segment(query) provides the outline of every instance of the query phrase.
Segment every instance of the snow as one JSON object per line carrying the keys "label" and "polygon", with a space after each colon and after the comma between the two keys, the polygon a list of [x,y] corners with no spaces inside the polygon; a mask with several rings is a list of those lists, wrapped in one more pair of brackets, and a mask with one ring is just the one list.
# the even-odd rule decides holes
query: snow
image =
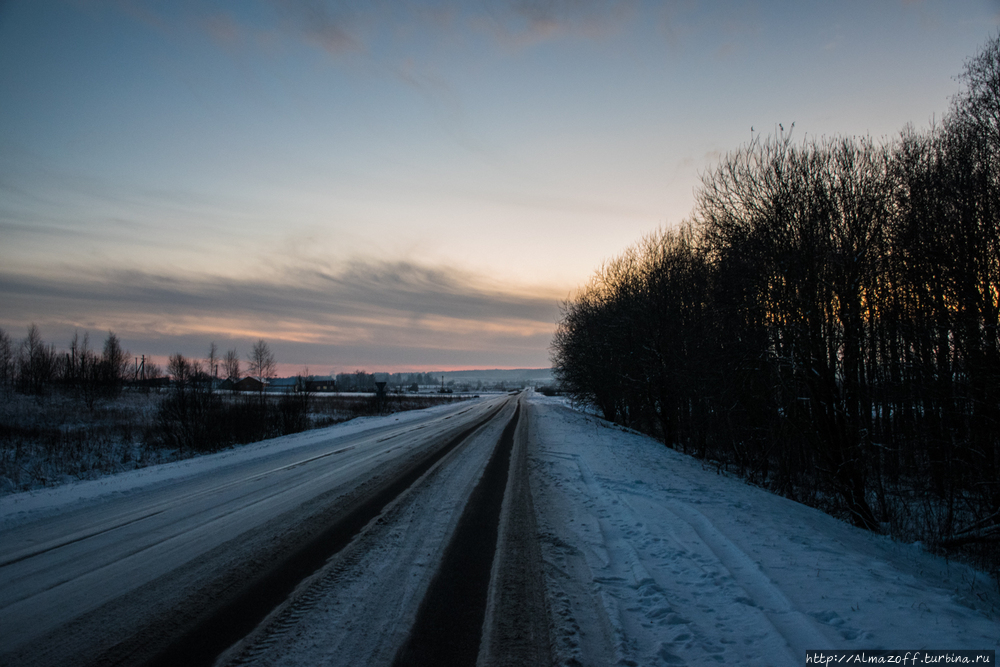
{"label": "snow", "polygon": [[[1000,599],[995,582],[976,570],[853,527],[827,515],[720,473],[651,439],[570,408],[558,399],[532,395],[526,402],[528,469],[537,523],[555,665],[803,665],[806,650],[853,649],[1000,649]],[[103,523],[127,526],[141,549],[131,563],[113,561],[113,532],[94,533],[93,555],[109,551],[108,564],[91,565],[82,539],[63,555],[55,548],[43,561],[19,560],[0,591],[14,598],[0,604],[0,621],[7,612],[30,636],[32,624],[67,611],[68,592],[84,600],[73,614],[97,605],[83,579],[115,573],[113,585],[161,581],[172,562],[215,568],[202,554],[224,553],[212,545],[271,540],[261,529],[320,491],[372,473],[418,442],[457,427],[451,418],[467,410],[483,415],[492,399],[350,422],[199,457],[66,486],[0,497],[0,548],[12,563],[18,549],[40,551],[48,541],[68,543],[74,531],[96,531]],[[229,655],[241,664],[388,664],[406,634],[465,500],[513,408],[511,403],[500,418],[448,455],[310,580]],[[35,603],[21,611],[20,569],[58,570],[67,581],[58,592],[42,588]],[[163,594],[177,597],[198,579],[182,572]],[[130,593],[124,611],[131,613],[153,600]],[[200,505],[211,511],[202,519],[193,514]],[[121,523],[134,513],[144,523]],[[160,533],[170,529],[171,542],[163,542]]]}
{"label": "snow", "polygon": [[853,527],[815,510],[721,474],[651,439],[572,410],[557,400],[536,396],[531,399],[530,444],[533,494],[538,517],[557,665],[803,665],[806,649],[960,649],[995,650],[1000,647],[1000,601],[995,582],[973,569]]}
{"label": "snow", "polygon": [[328,441],[332,438],[344,438],[389,425],[404,425],[424,420],[431,416],[467,407],[467,404],[445,404],[431,408],[397,413],[384,417],[359,417],[337,425],[294,434],[252,444],[235,446],[226,450],[169,463],[141,468],[88,481],[69,482],[60,486],[0,496],[0,529],[8,529],[27,520],[34,520],[47,513],[63,512],[73,505],[105,496],[110,497],[141,491],[220,470],[228,466],[263,460]]}
{"label": "snow", "polygon": [[70,656],[88,665],[105,651],[118,651],[126,662],[141,662],[146,646],[162,646],[163,637],[174,637],[190,615],[207,613],[218,598],[267,572],[271,558],[307,542],[312,530],[359,497],[410,466],[439,441],[446,440],[490,411],[490,401],[471,401],[409,415],[397,415],[290,436],[231,451],[77,485],[4,497],[0,502],[3,521],[0,536],[0,662],[7,664],[66,664]]}
{"label": "snow", "polygon": [[295,666],[390,665],[406,637],[471,490],[476,484],[503,429],[515,409],[511,400],[499,415],[436,465],[412,488],[395,501],[344,550],[331,559],[327,566],[298,587],[297,591],[257,631],[229,651],[222,664]]}

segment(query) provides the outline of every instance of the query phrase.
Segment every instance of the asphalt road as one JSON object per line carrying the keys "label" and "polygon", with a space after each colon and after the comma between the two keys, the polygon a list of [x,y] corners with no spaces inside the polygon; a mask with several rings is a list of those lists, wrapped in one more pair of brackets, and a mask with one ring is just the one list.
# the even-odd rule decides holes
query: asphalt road
{"label": "asphalt road", "polygon": [[468,404],[401,425],[383,425],[355,435],[335,437],[292,450],[234,463],[207,473],[113,497],[98,497],[17,525],[0,533],[0,665],[84,665],[210,663],[224,648],[247,633],[309,575],[403,494],[494,420],[510,424],[516,398],[500,397]]}

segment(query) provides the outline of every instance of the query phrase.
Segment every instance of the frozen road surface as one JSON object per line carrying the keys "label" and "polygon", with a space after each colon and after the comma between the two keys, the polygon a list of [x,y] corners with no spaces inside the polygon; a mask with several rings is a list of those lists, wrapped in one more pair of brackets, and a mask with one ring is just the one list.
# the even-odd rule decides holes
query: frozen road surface
{"label": "frozen road surface", "polygon": [[649,440],[540,397],[500,397],[443,408],[354,422],[199,458],[40,492],[0,497],[0,665],[660,665],[803,665],[806,649],[1000,649],[1000,595],[984,574],[854,528],[806,507],[741,483]]}

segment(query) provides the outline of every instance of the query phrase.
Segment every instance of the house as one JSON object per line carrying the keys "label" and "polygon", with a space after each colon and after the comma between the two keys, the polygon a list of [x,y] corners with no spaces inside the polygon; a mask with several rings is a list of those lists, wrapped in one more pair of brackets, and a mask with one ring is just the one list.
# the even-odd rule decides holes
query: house
{"label": "house", "polygon": [[337,391],[335,381],[330,376],[324,377],[314,376],[307,379],[305,383],[305,390],[308,392],[333,392]]}
{"label": "house", "polygon": [[264,388],[264,383],[252,377],[246,377],[237,382],[233,385],[233,389],[237,391],[250,392],[261,392]]}
{"label": "house", "polygon": [[274,378],[270,380],[267,386],[267,390],[270,392],[279,393],[291,393],[300,391],[300,380],[296,377],[290,377],[288,378]]}

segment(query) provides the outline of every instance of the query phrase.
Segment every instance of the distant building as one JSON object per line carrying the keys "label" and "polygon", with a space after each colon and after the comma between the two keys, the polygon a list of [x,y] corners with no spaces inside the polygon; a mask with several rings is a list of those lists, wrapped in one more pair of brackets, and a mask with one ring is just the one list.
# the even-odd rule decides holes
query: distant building
{"label": "distant building", "polygon": [[337,391],[335,381],[330,377],[311,377],[305,381],[305,387],[307,392],[332,392]]}
{"label": "distant building", "polygon": [[290,377],[288,378],[274,378],[270,380],[267,386],[267,391],[278,393],[291,393],[300,391],[301,387],[300,378],[296,377]]}
{"label": "distant building", "polygon": [[259,392],[264,389],[264,383],[252,377],[246,377],[234,384],[233,389],[237,391],[246,391]]}

